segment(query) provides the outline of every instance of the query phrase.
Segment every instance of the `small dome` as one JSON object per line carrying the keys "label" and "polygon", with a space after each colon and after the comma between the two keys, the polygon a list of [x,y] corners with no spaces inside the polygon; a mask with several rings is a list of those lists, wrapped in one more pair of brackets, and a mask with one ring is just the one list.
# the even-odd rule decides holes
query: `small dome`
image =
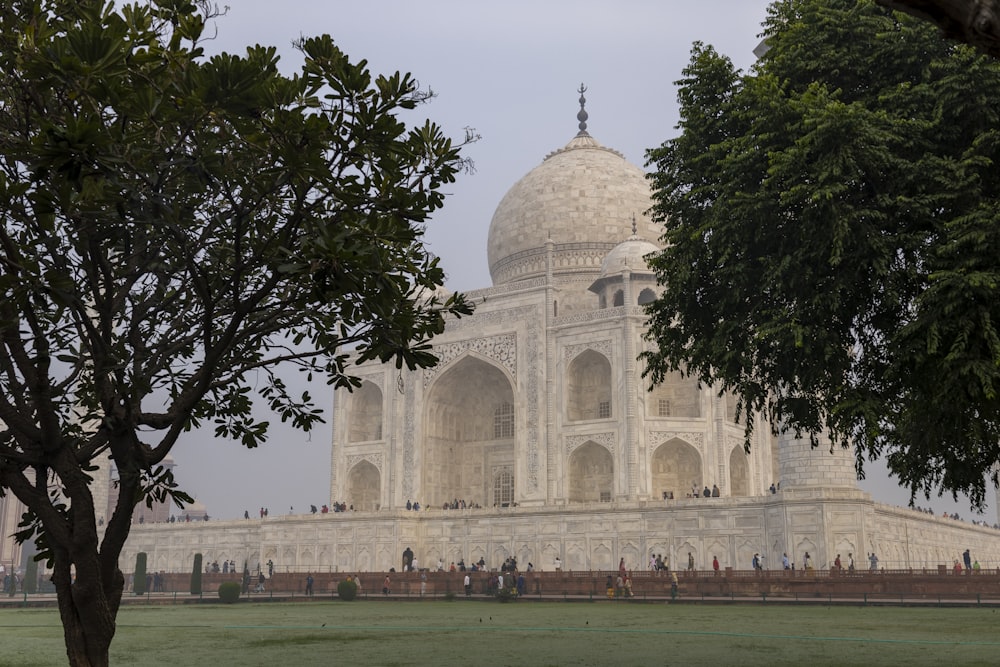
{"label": "small dome", "polygon": [[564,147],[548,155],[543,162],[514,184],[499,204],[491,222],[488,241],[488,260],[494,285],[544,276],[546,271],[546,246],[552,241],[556,273],[588,273],[596,277],[603,259],[619,240],[630,234],[633,219],[637,220],[639,234],[656,239],[658,227],[646,216],[652,205],[649,185],[642,170],[629,162],[618,152],[601,145],[589,135],[582,134],[575,137]]}
{"label": "small dome", "polygon": [[602,263],[600,273],[601,277],[621,273],[626,267],[633,273],[641,272],[652,273],[646,260],[646,255],[659,252],[660,248],[652,243],[636,236],[632,236],[611,250]]}
{"label": "small dome", "polygon": [[414,300],[422,303],[426,303],[435,297],[441,302],[445,301],[452,295],[452,291],[449,290],[442,285],[433,290],[425,287],[419,287],[414,294]]}

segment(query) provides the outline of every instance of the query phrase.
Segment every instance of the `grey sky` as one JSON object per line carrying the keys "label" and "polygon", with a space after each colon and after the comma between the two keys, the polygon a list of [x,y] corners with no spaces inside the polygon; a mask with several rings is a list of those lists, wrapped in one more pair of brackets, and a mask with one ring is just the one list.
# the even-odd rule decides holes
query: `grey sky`
{"label": "grey sky", "polygon": [[[431,118],[458,140],[466,126],[475,127],[483,139],[466,151],[478,170],[453,184],[445,207],[428,226],[426,239],[432,251],[441,256],[450,289],[467,290],[491,285],[486,259],[486,238],[493,211],[509,187],[555,149],[569,141],[577,131],[578,85],[586,84],[589,134],[641,167],[645,150],[677,134],[676,82],[687,63],[692,41],[709,43],[744,70],[750,67],[768,2],[764,0],[654,0],[584,1],[508,0],[494,3],[456,0],[347,2],[324,0],[232,0],[228,15],[217,20],[218,36],[206,49],[239,53],[252,44],[277,46],[287,73],[301,62],[290,43],[301,36],[329,33],[352,59],[367,59],[374,74],[408,71],[439,96],[413,113],[412,123]],[[211,515],[230,519],[266,506],[274,513],[302,512],[329,501],[331,428],[327,424],[308,436],[276,425],[267,445],[249,452],[236,443],[212,439],[210,431],[188,434],[174,450],[180,484],[207,505]],[[909,497],[875,468],[863,487],[885,502],[904,504]],[[937,498],[923,504],[969,516],[968,503],[953,504]],[[331,392],[321,383],[309,387],[329,416]]]}

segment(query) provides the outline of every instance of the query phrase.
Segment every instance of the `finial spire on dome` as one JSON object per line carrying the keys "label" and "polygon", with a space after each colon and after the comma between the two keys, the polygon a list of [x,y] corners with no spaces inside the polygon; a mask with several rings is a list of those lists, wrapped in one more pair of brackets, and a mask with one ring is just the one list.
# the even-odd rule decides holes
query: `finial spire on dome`
{"label": "finial spire on dome", "polygon": [[580,95],[579,101],[580,105],[580,110],[577,115],[577,119],[579,120],[579,131],[577,135],[578,137],[585,136],[590,136],[587,130],[587,123],[588,115],[585,109],[586,97],[585,99],[584,94],[587,90],[586,86],[582,82],[578,91]]}

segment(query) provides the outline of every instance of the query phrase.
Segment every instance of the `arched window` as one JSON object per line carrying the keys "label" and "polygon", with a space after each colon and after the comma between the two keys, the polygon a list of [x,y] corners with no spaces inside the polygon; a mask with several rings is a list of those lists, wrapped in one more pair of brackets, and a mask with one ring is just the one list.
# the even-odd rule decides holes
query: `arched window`
{"label": "arched window", "polygon": [[514,477],[512,471],[508,468],[500,468],[495,471],[493,487],[493,496],[494,504],[498,506],[505,507],[509,506],[513,503],[514,495]]}
{"label": "arched window", "polygon": [[649,288],[644,288],[640,293],[637,301],[638,305],[642,305],[654,302],[656,298],[655,292]]}
{"label": "arched window", "polygon": [[506,439],[514,437],[514,411],[513,404],[504,402],[495,408],[494,415],[494,439]]}
{"label": "arched window", "polygon": [[613,307],[620,307],[624,305],[624,293],[622,290],[618,290],[614,293],[613,300]]}

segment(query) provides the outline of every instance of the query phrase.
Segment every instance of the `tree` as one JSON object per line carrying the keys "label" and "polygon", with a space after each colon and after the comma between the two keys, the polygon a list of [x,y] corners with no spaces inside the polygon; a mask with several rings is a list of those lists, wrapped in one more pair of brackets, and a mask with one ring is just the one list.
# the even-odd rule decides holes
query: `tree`
{"label": "tree", "polygon": [[879,4],[893,9],[902,11],[929,21],[938,26],[946,36],[975,46],[993,57],[1000,57],[1000,1],[996,0],[878,0]]}
{"label": "tree", "polygon": [[1000,64],[969,47],[940,40],[930,25],[862,0],[787,0],[773,4],[764,27],[770,49],[747,76],[709,47],[697,43],[680,84],[680,136],[648,152],[656,218],[665,224],[664,250],[651,262],[665,291],[651,306],[646,376],[653,384],[677,368],[739,398],[739,410],[747,416],[747,447],[758,411],[778,428],[855,447],[859,475],[866,461],[885,455],[890,469],[912,493],[965,493],[981,508],[988,476],[995,486],[1000,449],[1000,298],[1000,205],[1000,115]]}
{"label": "tree", "polygon": [[[213,7],[188,0],[164,0],[123,6],[96,0],[3,0],[0,4],[0,216],[0,488],[17,496],[28,508],[18,539],[34,539],[52,567],[70,665],[106,665],[124,582],[118,561],[136,504],[166,499],[189,501],[160,463],[184,432],[206,421],[215,424],[215,433],[253,447],[265,440],[269,423],[250,413],[257,398],[292,425],[307,431],[321,418],[308,393],[293,393],[275,367],[291,368],[341,387],[358,386],[349,359],[377,359],[414,370],[436,363],[427,341],[443,329],[445,318],[472,312],[462,295],[442,296],[443,270],[422,244],[423,227],[464,165],[459,148],[430,120],[409,128],[400,118],[426,97],[409,74],[373,77],[364,61],[353,62],[326,36],[300,41],[304,64],[294,77],[279,75],[275,49],[255,46],[242,55],[205,56],[200,44]],[[99,457],[112,458],[120,476],[118,503],[99,533],[90,481]]]}

